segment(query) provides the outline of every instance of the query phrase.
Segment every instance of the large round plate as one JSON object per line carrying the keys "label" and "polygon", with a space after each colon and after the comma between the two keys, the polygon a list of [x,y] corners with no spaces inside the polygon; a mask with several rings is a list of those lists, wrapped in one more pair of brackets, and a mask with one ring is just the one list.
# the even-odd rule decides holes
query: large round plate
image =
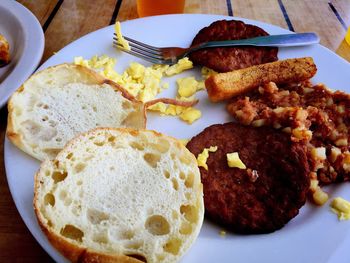
{"label": "large round plate", "polygon": [[[308,203],[301,209],[300,214],[279,231],[270,234],[245,236],[229,233],[224,237],[219,235],[221,227],[205,221],[199,236],[196,242],[181,262],[316,262],[348,262],[350,255],[350,221],[339,222],[335,214],[331,213],[328,203],[322,207],[316,207]],[[133,20],[122,23],[123,33],[128,36],[158,46],[188,46],[198,30],[216,20],[221,19],[233,19],[230,17],[207,15],[168,15]],[[34,236],[48,253],[58,262],[66,261],[49,243],[39,228],[32,208],[33,188],[33,177],[40,163],[19,150],[6,139],[5,146],[5,163],[8,181],[13,198],[24,221]],[[132,61],[147,63],[116,50],[112,46],[113,27],[110,26],[89,34],[70,44],[48,60],[40,69],[53,65],[66,62],[72,62],[74,56],[82,56],[89,58],[94,55],[100,55],[105,54],[117,58],[117,69],[121,71]],[[314,78],[313,82],[322,82],[334,89],[346,90],[349,86],[348,74],[350,70],[350,64],[319,44],[315,46],[280,49],[279,54],[280,59],[296,57],[310,56],[314,58],[318,68],[317,74]],[[173,117],[161,117],[157,115],[150,115],[147,127],[178,138],[189,138],[213,123],[222,123],[231,120],[230,116],[225,112],[223,104],[213,104],[209,102],[205,91],[196,94],[200,100],[199,107],[204,115],[200,120],[189,126]],[[167,79],[171,86],[162,96],[174,97],[176,92],[175,83],[175,78],[191,75],[201,77],[198,68]],[[350,192],[348,183],[326,188],[332,197],[339,196],[350,199]],[[290,32],[278,27],[252,20],[242,19],[243,21],[262,27],[271,34],[289,33]]]}
{"label": "large round plate", "polygon": [[15,1],[4,0],[0,2],[0,34],[4,35],[8,41],[10,46],[10,52],[11,62],[7,65],[0,68],[0,108],[5,105],[10,96],[32,73],[36,68],[39,63],[43,53],[44,47],[44,35],[40,24],[34,15],[30,11],[20,4]]}

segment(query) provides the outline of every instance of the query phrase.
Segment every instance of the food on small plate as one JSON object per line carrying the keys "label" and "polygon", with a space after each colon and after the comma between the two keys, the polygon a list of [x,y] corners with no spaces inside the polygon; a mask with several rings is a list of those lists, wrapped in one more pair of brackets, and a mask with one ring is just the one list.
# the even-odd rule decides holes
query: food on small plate
{"label": "food on small plate", "polygon": [[34,208],[39,224],[53,246],[72,262],[176,262],[181,258],[195,241],[202,225],[204,215],[203,190],[195,157],[177,140],[153,131],[126,129],[98,128],[74,137],[53,160],[44,160],[35,178]]}
{"label": "food on small plate", "polygon": [[[202,153],[203,149],[217,146],[217,151],[211,151],[206,161],[207,169],[200,167],[201,177],[203,185],[206,216],[228,229],[242,234],[265,233],[272,232],[281,228],[298,214],[299,210],[305,203],[310,184],[308,159],[306,145],[301,142],[292,142],[289,135],[268,127],[256,128],[235,123],[225,123],[210,126],[190,140],[186,147],[196,156]],[[229,166],[228,157],[233,161],[233,167]]]}
{"label": "food on small plate", "polygon": [[320,84],[314,85],[308,81],[299,83],[293,83],[282,85],[277,85],[273,82],[261,86],[257,89],[234,98],[228,103],[227,109],[237,121],[245,125],[260,126],[270,126],[283,131],[290,135],[293,141],[304,141],[308,143],[308,150],[311,161],[312,159],[311,171],[316,173],[321,184],[327,184],[335,182],[350,181],[350,156],[349,147],[350,134],[348,128],[350,125],[350,95],[340,91],[332,91],[324,85]]}
{"label": "food on small plate", "polygon": [[62,149],[66,142],[79,133],[84,132],[96,127],[121,127],[144,128],[146,123],[144,104],[138,101],[118,84],[104,78],[95,72],[79,65],[64,64],[46,69],[31,76],[11,97],[8,104],[8,116],[7,137],[19,148],[30,155],[40,160],[54,157]]}
{"label": "food on small plate", "polygon": [[9,44],[7,40],[4,36],[0,34],[0,67],[1,67],[8,64],[10,61],[10,49]]}
{"label": "food on small plate", "polygon": [[282,60],[274,62],[253,66],[246,68],[225,73],[221,73],[213,75],[206,79],[205,84],[210,101],[216,102],[226,100],[238,95],[248,92],[264,84],[271,82],[275,82],[276,84],[295,83],[312,78],[316,73],[317,69],[311,57],[304,58],[297,58]]}
{"label": "food on small plate", "polygon": [[[196,51],[190,54],[189,58],[195,64],[205,66],[218,72],[226,72],[251,66],[271,62],[277,60],[278,49],[271,47],[220,47],[216,48],[209,48]],[[236,40],[269,35],[264,30],[254,25],[246,24],[242,21],[230,20],[221,20],[212,23],[211,25],[200,30],[193,40],[191,46],[193,46],[204,42],[211,41]]]}

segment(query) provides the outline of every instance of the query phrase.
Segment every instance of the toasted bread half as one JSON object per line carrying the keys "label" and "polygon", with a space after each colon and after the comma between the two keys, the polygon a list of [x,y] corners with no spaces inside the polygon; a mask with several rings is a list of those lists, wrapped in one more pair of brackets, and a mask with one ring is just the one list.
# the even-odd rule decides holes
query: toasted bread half
{"label": "toasted bread half", "polygon": [[294,83],[306,80],[312,78],[316,73],[317,69],[311,57],[307,57],[303,58],[299,58],[282,60],[254,66],[225,73],[221,73],[211,76],[204,82],[208,93],[209,99],[214,102],[223,101],[250,91],[253,89],[270,82],[274,82],[277,84],[290,83]]}
{"label": "toasted bread half", "polygon": [[44,161],[35,177],[34,207],[38,222],[52,244],[65,256],[73,262],[176,262],[187,251],[198,235],[203,221],[204,214],[203,193],[199,170],[197,166],[196,158],[177,140],[153,131],[118,128],[97,128],[86,133],[82,133],[68,143],[55,159]]}
{"label": "toasted bread half", "polygon": [[8,103],[8,116],[7,137],[19,148],[30,155],[40,160],[54,157],[62,149],[66,142],[80,132],[84,132],[96,127],[120,127],[145,128],[146,119],[144,105],[135,99],[124,89],[112,81],[105,79],[96,72],[79,65],[67,64],[62,64],[44,70],[33,75],[13,94]]}

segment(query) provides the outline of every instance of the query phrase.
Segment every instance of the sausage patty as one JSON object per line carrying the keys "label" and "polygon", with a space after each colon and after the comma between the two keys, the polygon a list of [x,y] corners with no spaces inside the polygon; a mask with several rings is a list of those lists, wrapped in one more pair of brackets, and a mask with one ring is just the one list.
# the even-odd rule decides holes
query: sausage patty
{"label": "sausage patty", "polygon": [[[201,176],[204,189],[204,200],[207,217],[235,232],[246,234],[272,232],[281,228],[290,220],[298,214],[299,210],[305,203],[310,183],[309,174],[309,168],[305,145],[300,143],[292,143],[288,135],[268,127],[255,128],[234,123],[211,125],[196,136],[187,144],[187,148],[197,157],[204,149],[214,145],[218,147],[217,152],[210,152],[207,160],[208,170],[200,167]],[[232,168],[228,167],[226,153],[238,152],[240,158],[245,165],[247,169]]]}
{"label": "sausage patty", "polygon": [[[255,65],[276,61],[278,49],[277,48],[263,47],[250,47],[247,46],[243,47],[235,47],[213,48],[203,49],[190,54],[190,60],[199,65],[205,66],[219,72],[226,72]],[[222,20],[211,23],[213,24],[200,30],[193,40],[191,46],[193,46],[207,41],[230,40],[236,40],[269,35],[264,30],[256,26],[247,24],[241,21],[231,20],[232,21]]]}

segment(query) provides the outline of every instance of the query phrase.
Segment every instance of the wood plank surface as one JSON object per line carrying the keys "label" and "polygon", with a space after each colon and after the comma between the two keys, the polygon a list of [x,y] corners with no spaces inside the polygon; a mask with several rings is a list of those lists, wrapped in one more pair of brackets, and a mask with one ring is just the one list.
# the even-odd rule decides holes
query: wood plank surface
{"label": "wood plank surface", "polygon": [[209,14],[226,15],[230,15],[229,12],[226,0],[209,1],[197,0],[194,0],[190,1],[186,1],[185,8],[185,13],[194,13]]}
{"label": "wood plank surface", "polygon": [[350,1],[348,0],[333,0],[329,2],[332,4],[339,14],[341,18],[345,23],[347,27],[350,27]]}
{"label": "wood plank surface", "polygon": [[56,5],[60,1],[56,0],[35,0],[37,1],[29,0],[19,0],[18,2],[20,3],[29,9],[37,18],[43,27],[44,24],[47,20],[51,13],[54,9]]}
{"label": "wood plank surface", "polygon": [[[332,50],[336,50],[342,41],[345,34],[345,30],[331,9],[327,1],[323,0],[293,1],[284,1],[283,2],[288,15],[293,26],[296,32],[315,32],[319,35],[321,39],[321,43]],[[306,15],[302,15],[303,12]]]}
{"label": "wood plank surface", "polygon": [[278,3],[278,1],[274,0],[259,1],[251,0],[231,0],[232,5],[233,9],[233,15],[238,17],[247,18],[264,22],[279,26],[288,30],[288,26]]}
{"label": "wood plank surface", "polygon": [[45,49],[43,59],[44,61],[65,46],[71,42],[86,34],[109,25],[117,0],[106,0],[102,2],[81,0],[65,0],[63,3],[47,29],[45,36]]}
{"label": "wood plank surface", "polygon": [[[221,0],[215,1],[205,0],[187,0],[184,13],[194,13],[230,15],[248,18],[265,22],[280,26],[287,29],[291,27],[297,32],[314,31],[320,35],[322,44],[333,50],[350,62],[350,47],[344,40],[345,28],[350,26],[350,0]],[[120,21],[137,18],[136,5],[136,0],[108,0],[104,1],[86,0],[18,0],[25,6],[34,13],[45,30],[46,45],[43,61],[71,42],[88,33],[108,25],[116,19]],[[3,158],[4,154],[3,149],[7,115],[6,107],[0,110],[0,227],[0,262],[54,262],[38,244],[27,229],[18,213],[11,196],[7,184]]]}

